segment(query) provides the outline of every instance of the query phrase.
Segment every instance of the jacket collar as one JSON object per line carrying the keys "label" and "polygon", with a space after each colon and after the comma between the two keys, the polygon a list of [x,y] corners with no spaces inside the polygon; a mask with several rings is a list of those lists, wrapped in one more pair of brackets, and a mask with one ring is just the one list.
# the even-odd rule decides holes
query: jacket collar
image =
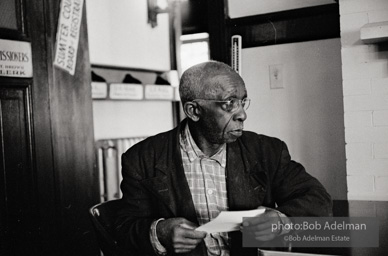
{"label": "jacket collar", "polygon": [[[190,191],[185,175],[182,162],[182,158],[179,143],[179,133],[184,128],[187,121],[183,120],[180,124],[167,135],[166,142],[160,158],[156,160],[155,168],[159,170],[160,175],[151,180],[155,180],[156,186],[160,186],[158,192],[160,200],[161,198],[169,208],[174,216],[184,217],[193,222],[198,224],[197,221],[195,210]],[[163,190],[160,189],[162,185]],[[159,191],[165,191],[162,193]]]}
{"label": "jacket collar", "polygon": [[[183,120],[172,132],[168,133],[163,153],[160,158],[156,160],[156,168],[161,172],[156,172],[158,176],[150,180],[150,187],[154,187],[153,191],[167,204],[174,216],[184,217],[193,222],[197,223],[194,205],[189,187],[184,172],[179,142],[179,133],[185,126],[188,120]],[[256,155],[251,155],[239,138],[237,141],[227,144],[227,159],[226,170],[229,210],[239,210],[250,209],[257,206],[257,199],[253,190],[259,186],[264,187],[266,178],[264,170],[261,166]],[[259,176],[255,171],[255,180],[259,179],[259,185],[251,187],[252,181],[251,173],[253,169],[258,170]]]}

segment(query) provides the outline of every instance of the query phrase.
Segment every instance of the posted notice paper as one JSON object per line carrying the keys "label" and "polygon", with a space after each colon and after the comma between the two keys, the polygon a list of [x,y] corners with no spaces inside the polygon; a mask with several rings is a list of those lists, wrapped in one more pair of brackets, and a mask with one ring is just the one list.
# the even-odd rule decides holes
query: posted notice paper
{"label": "posted notice paper", "polygon": [[61,5],[56,42],[56,53],[54,63],[55,66],[66,71],[72,75],[74,75],[76,66],[79,37],[81,22],[82,18],[83,0],[62,0]]}
{"label": "posted notice paper", "polygon": [[241,211],[223,211],[215,218],[211,221],[195,229],[198,231],[204,231],[208,233],[229,232],[239,230],[244,218],[247,217],[254,217],[261,214],[265,212],[265,207],[261,207],[253,210]]}

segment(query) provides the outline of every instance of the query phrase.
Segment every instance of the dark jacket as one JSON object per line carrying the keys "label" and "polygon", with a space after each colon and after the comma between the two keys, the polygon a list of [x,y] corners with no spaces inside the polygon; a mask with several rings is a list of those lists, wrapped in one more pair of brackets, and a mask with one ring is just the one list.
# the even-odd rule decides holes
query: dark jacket
{"label": "dark jacket", "polygon": [[[149,236],[150,225],[154,220],[160,218],[183,217],[194,223],[198,223],[189,187],[185,177],[179,145],[179,131],[183,126],[182,124],[173,130],[150,137],[129,149],[122,157],[122,169],[123,179],[121,186],[126,207],[119,214],[116,228],[119,244],[138,255],[154,255]],[[250,132],[244,131],[242,136],[234,142],[227,145],[227,154],[226,175],[229,210],[243,210],[254,209],[260,206],[275,208],[275,202],[279,211],[289,216],[331,216],[332,205],[330,197],[322,185],[317,180],[307,173],[302,165],[291,160],[286,144],[278,139]],[[230,233],[232,239],[231,246],[231,255],[257,255],[255,250],[251,248],[242,248],[240,231]],[[206,255],[206,248],[203,242],[189,255]]]}

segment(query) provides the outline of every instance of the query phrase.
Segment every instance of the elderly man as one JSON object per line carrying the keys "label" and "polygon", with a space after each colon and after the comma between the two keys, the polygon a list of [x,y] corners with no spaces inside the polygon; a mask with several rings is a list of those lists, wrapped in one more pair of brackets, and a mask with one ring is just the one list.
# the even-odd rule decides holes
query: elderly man
{"label": "elderly man", "polygon": [[187,253],[187,255],[256,255],[254,248],[242,248],[241,231],[208,234],[194,229],[212,220],[222,211],[249,210],[262,206],[266,207],[266,212],[252,220],[245,222],[242,228],[251,232],[257,240],[266,241],[275,238],[279,233],[270,232],[271,223],[285,216],[327,216],[331,214],[331,199],[322,185],[305,171],[302,165],[292,161],[285,143],[277,139],[242,130],[243,124],[247,117],[246,111],[250,103],[243,79],[229,65],[212,61],[193,66],[182,75],[180,86],[180,94],[184,111],[187,117],[179,126],[172,130],[149,138],[129,149],[122,157],[122,167],[123,181],[121,185],[125,206],[120,213],[116,228],[119,244],[135,255],[161,255]]}

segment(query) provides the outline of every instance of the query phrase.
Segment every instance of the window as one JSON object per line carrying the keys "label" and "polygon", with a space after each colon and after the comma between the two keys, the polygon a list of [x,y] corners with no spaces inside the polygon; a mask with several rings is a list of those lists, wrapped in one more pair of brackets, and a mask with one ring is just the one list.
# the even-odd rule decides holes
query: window
{"label": "window", "polygon": [[208,44],[209,37],[208,33],[200,33],[196,34],[182,35],[181,38],[181,63],[182,73],[187,69],[192,66],[199,63],[207,61],[210,59],[209,46],[209,42]]}

